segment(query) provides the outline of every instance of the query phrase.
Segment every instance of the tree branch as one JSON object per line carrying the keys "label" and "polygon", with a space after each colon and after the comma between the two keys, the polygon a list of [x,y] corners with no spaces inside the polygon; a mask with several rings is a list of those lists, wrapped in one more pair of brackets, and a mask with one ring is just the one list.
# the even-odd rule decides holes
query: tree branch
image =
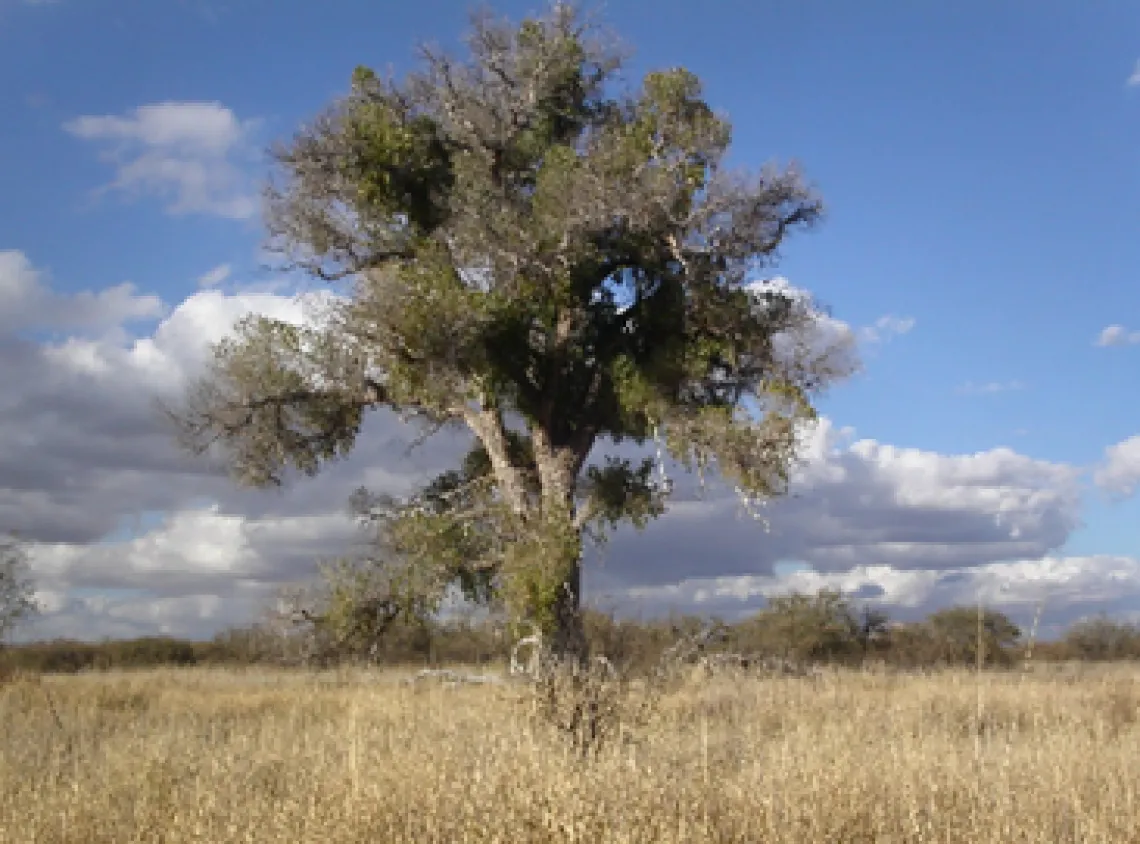
{"label": "tree branch", "polygon": [[479,409],[464,408],[463,417],[471,429],[481,441],[488,454],[495,476],[510,507],[516,515],[525,518],[529,512],[525,481],[522,471],[511,463],[509,452],[509,445],[501,412],[497,408],[489,407],[485,396]]}

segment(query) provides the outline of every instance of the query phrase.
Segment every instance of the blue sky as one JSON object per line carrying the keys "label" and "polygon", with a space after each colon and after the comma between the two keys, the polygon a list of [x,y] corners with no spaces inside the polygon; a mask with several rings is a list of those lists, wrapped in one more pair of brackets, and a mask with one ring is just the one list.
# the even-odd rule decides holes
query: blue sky
{"label": "blue sky", "polygon": [[[861,341],[864,373],[836,389],[820,406],[835,429],[854,428],[854,438],[928,455],[932,484],[938,461],[1007,447],[1021,460],[1074,469],[1080,500],[1074,524],[1042,535],[1039,558],[1140,561],[1140,498],[1127,493],[1140,475],[1140,448],[1123,447],[1140,432],[1140,284],[1140,87],[1129,84],[1140,55],[1140,5],[1121,2],[749,2],[615,2],[601,8],[605,20],[635,51],[626,76],[635,81],[648,69],[682,64],[704,79],[708,100],[734,122],[733,162],[749,168],[795,158],[824,196],[829,213],[822,227],[789,240],[777,272],[816,295]],[[20,325],[8,325],[10,360],[87,342],[89,354],[125,353],[151,335],[165,352],[195,338],[171,316],[195,312],[204,337],[247,305],[280,307],[259,250],[263,231],[251,200],[264,173],[260,153],[343,92],[355,64],[406,71],[420,40],[455,46],[469,4],[275,0],[0,0],[0,110],[0,253],[55,298]],[[30,501],[53,501],[57,491],[0,477],[0,515],[44,547],[35,559],[58,630],[132,632],[150,623],[200,633],[239,612],[204,609],[222,581],[174,587],[142,583],[174,608],[171,622],[125,603],[113,623],[91,609],[90,595],[125,584],[71,577],[87,547],[173,536],[175,513],[224,515],[245,528],[271,513],[317,513],[316,500],[273,505],[189,479],[178,496],[144,492],[180,459],[173,453],[139,463],[39,441],[26,432],[20,460],[77,461],[97,479],[88,492],[122,490],[121,512],[78,518],[74,530],[39,531]],[[106,319],[58,317],[80,291],[105,291],[132,282]],[[41,394],[0,405],[0,421],[19,425],[50,405]],[[615,576],[615,591],[689,601],[699,586],[669,592]],[[1107,592],[1114,612],[1140,611],[1140,589]],[[1020,507],[998,501],[1012,487],[997,472],[989,481],[998,510]],[[539,4],[506,2],[495,8],[516,18]],[[122,373],[99,372],[123,390],[134,389]],[[243,578],[253,594],[273,579]],[[1076,597],[1071,613],[1097,607]],[[62,430],[69,411],[52,411]],[[1122,445],[1114,464],[1105,449]]]}

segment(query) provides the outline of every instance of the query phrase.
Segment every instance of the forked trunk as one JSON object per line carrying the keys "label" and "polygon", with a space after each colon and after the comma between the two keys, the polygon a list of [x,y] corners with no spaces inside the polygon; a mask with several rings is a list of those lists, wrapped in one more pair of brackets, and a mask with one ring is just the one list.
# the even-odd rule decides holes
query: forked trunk
{"label": "forked trunk", "polygon": [[574,493],[577,475],[592,444],[592,434],[579,437],[580,441],[569,445],[554,445],[547,430],[540,425],[532,425],[530,432],[540,489],[537,500],[528,496],[522,468],[512,465],[502,414],[483,401],[483,409],[468,409],[466,420],[487,451],[496,480],[511,509],[534,532],[516,550],[519,555],[508,567],[508,577],[518,578],[517,588],[506,587],[513,593],[515,621],[541,620],[546,647],[556,659],[584,662],[589,657],[581,612],[581,527],[575,523]]}

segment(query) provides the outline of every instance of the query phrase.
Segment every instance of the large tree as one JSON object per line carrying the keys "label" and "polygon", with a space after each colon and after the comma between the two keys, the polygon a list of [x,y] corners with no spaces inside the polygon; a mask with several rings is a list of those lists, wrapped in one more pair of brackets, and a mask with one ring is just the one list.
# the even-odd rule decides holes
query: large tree
{"label": "large tree", "polygon": [[431,432],[455,423],[471,430],[478,445],[467,463],[400,511],[396,544],[437,574],[437,585],[456,578],[497,590],[516,619],[528,618],[549,634],[555,651],[581,652],[580,560],[586,532],[630,520],[640,525],[662,512],[668,487],[655,483],[650,463],[610,456],[598,466],[586,463],[597,443],[657,438],[683,466],[715,469],[749,497],[763,499],[785,491],[799,423],[811,417],[814,394],[847,372],[845,363],[810,342],[816,312],[808,299],[756,280],[790,230],[811,225],[821,214],[821,201],[792,168],[733,173],[724,166],[731,126],[705,103],[698,78],[683,68],[648,73],[635,91],[617,90],[620,55],[572,7],[561,4],[516,26],[476,14],[461,58],[423,47],[421,69],[395,82],[358,67],[349,92],[273,153],[277,169],[266,198],[271,240],[290,266],[343,288],[303,327],[251,315],[214,349],[212,365],[175,412],[187,444],[200,451],[220,442],[239,481],[254,485],[278,484],[290,469],[310,474],[353,449],[366,410],[390,407]]}

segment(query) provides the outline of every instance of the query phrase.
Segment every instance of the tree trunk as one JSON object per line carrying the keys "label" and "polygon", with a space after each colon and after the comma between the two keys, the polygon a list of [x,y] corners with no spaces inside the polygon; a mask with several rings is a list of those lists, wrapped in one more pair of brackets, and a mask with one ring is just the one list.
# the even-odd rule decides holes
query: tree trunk
{"label": "tree trunk", "polygon": [[555,629],[551,644],[551,652],[557,659],[585,664],[589,656],[581,608],[581,557],[579,556],[572,564],[559,591],[554,609]]}
{"label": "tree trunk", "polygon": [[575,522],[574,494],[577,476],[584,456],[575,448],[553,446],[547,431],[540,426],[533,426],[531,433],[542,490],[542,507],[546,516],[566,520],[566,528],[573,533],[573,548],[560,569],[562,580],[557,592],[552,610],[554,629],[550,645],[553,656],[563,660],[576,660],[582,665],[588,660],[588,649],[581,611],[582,576],[581,529]]}

